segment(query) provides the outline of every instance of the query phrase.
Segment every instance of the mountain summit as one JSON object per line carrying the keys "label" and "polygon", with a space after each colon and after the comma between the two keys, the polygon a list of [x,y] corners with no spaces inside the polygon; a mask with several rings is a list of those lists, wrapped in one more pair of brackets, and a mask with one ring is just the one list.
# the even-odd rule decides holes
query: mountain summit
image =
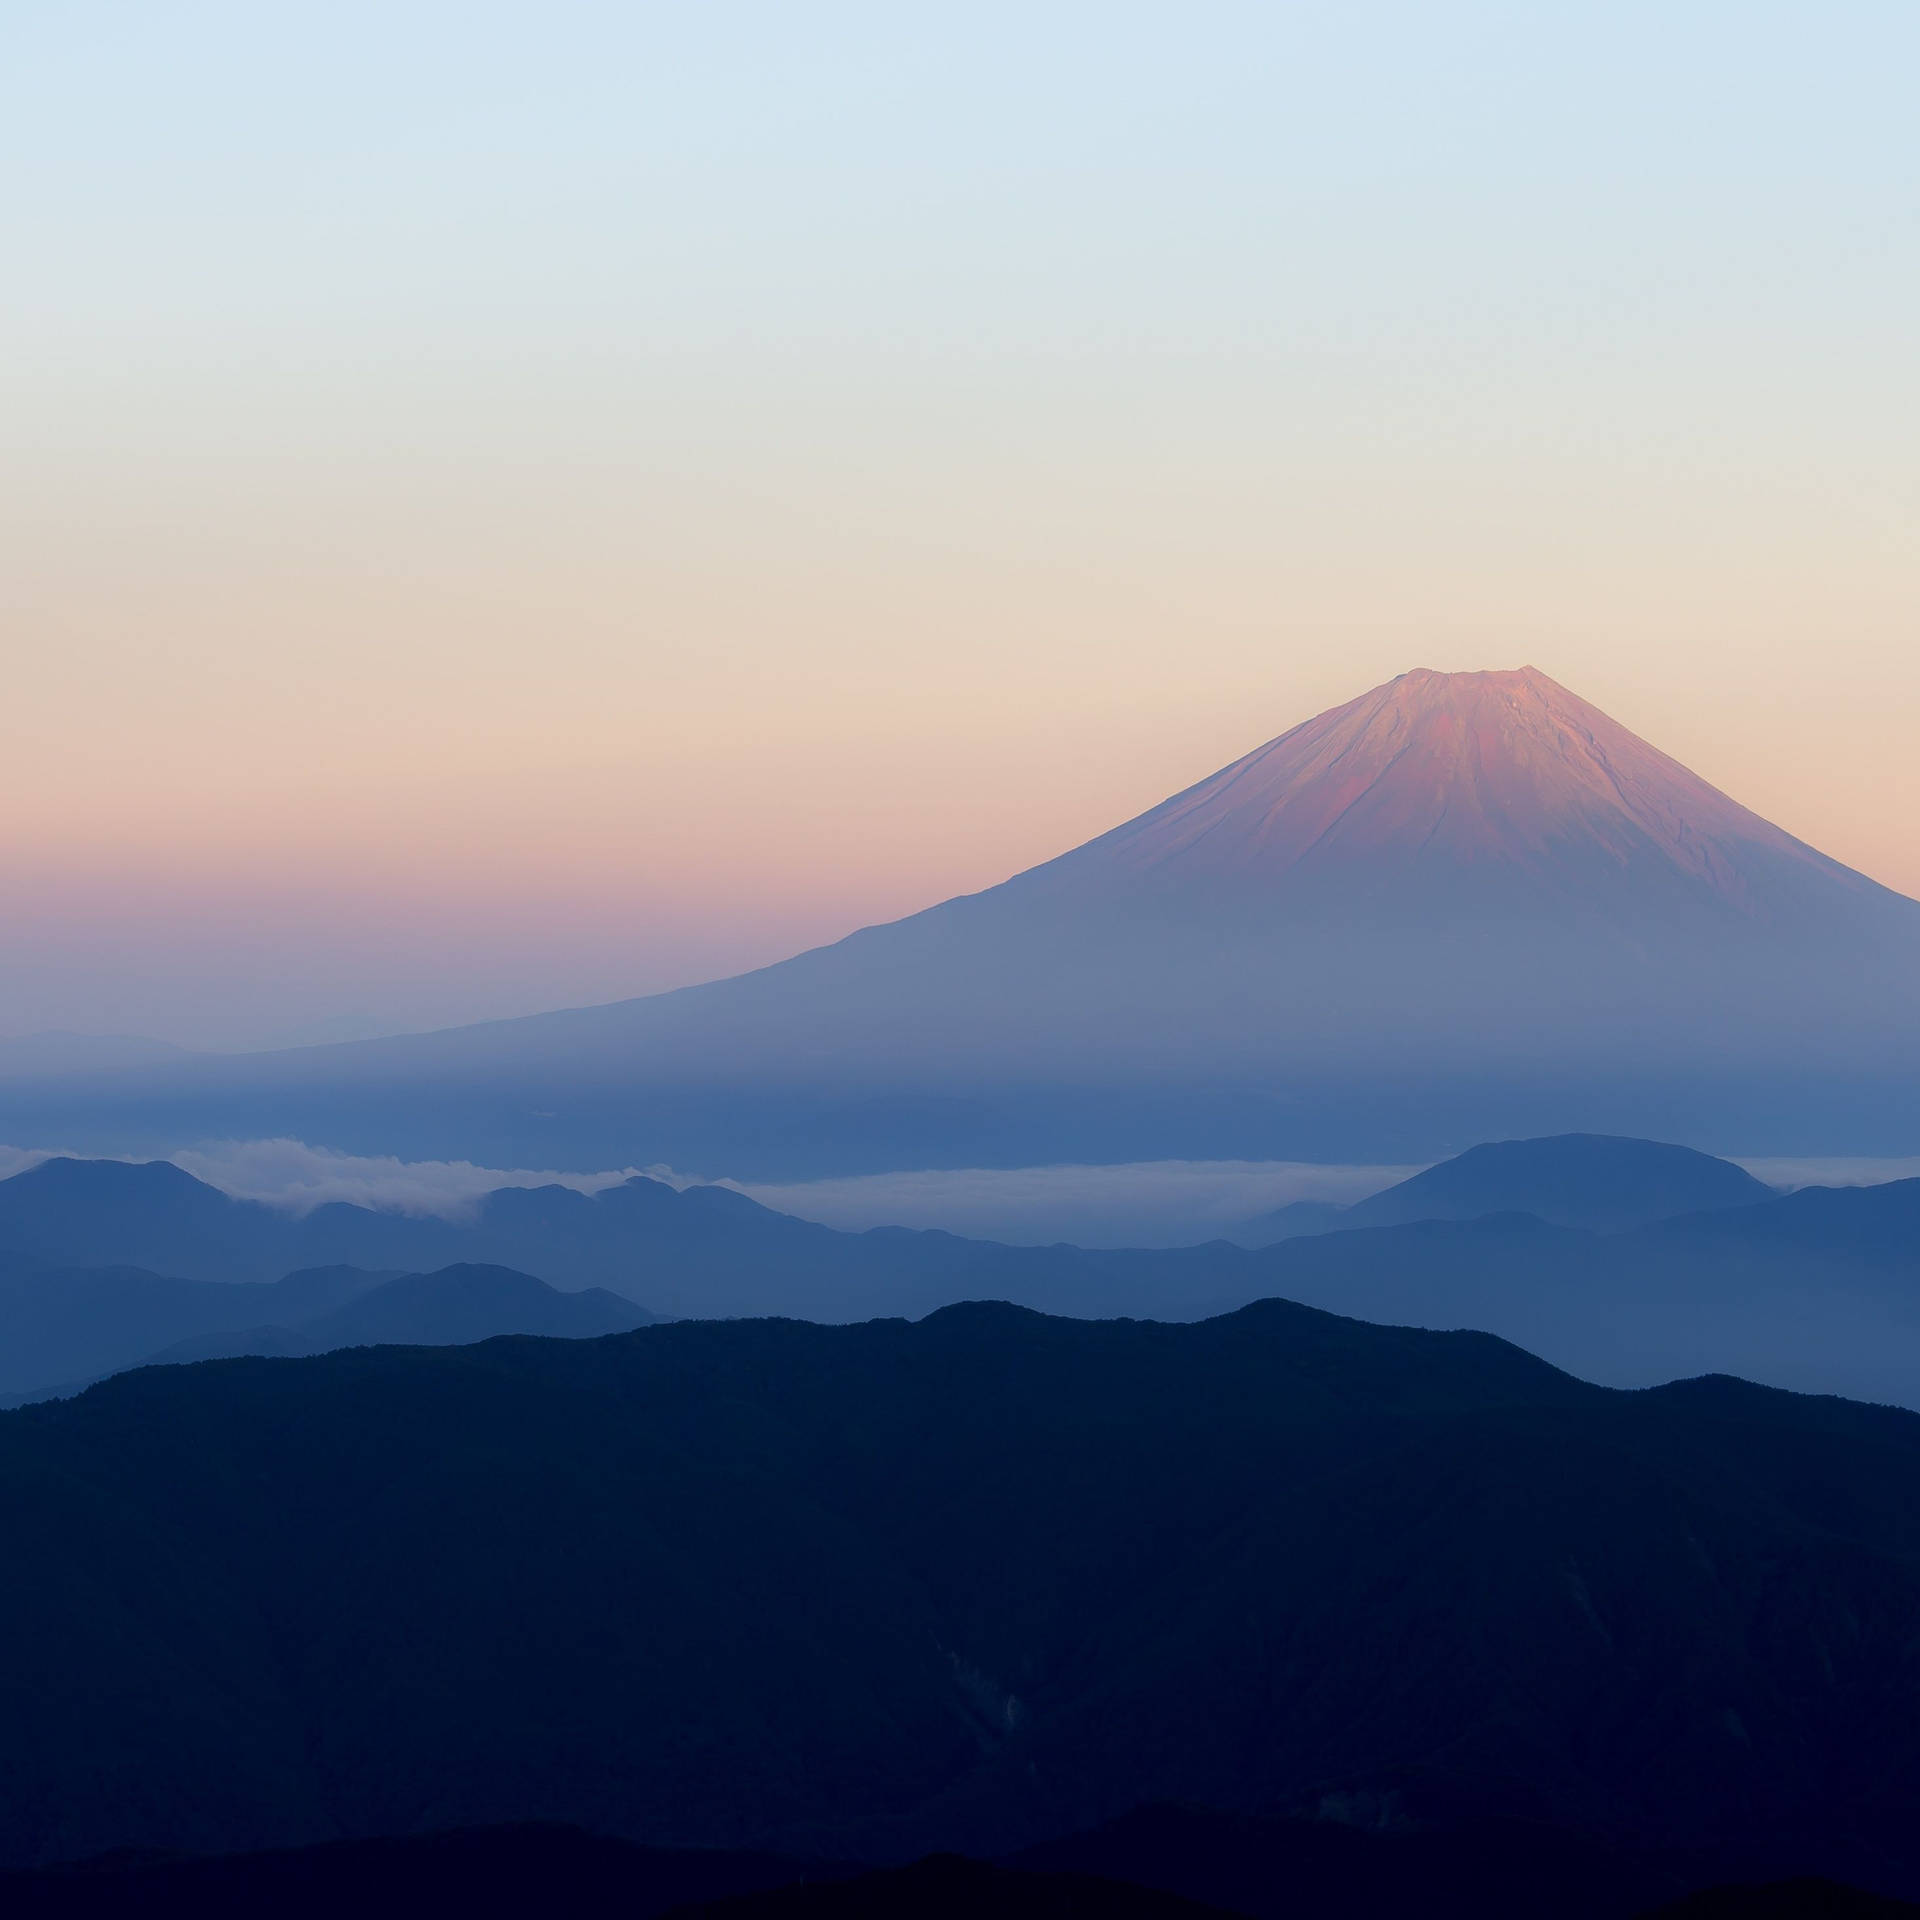
{"label": "mountain summit", "polygon": [[1053,864],[1062,874],[1104,867],[1135,882],[1173,874],[1186,884],[1202,877],[1316,898],[1328,889],[1457,886],[1474,876],[1483,894],[1534,886],[1593,905],[1596,893],[1621,886],[1717,901],[1738,913],[1788,912],[1796,879],[1865,898],[1885,891],[1772,826],[1530,666],[1516,671],[1447,674],[1418,669],[1295,728],[1162,805]]}
{"label": "mountain summit", "polygon": [[1652,1135],[1744,1153],[1920,1149],[1920,906],[1817,852],[1750,812],[1534,668],[1504,673],[1411,673],[1295,728],[1129,823],[1004,883],[744,976],[634,1001],[433,1034],[159,1068],[75,1092],[0,1093],[0,1137],[24,1127],[113,1152],[216,1134],[286,1133],[347,1148],[542,1166],[672,1163],[714,1173],[768,1177],[925,1166],[1183,1158],[1433,1159],[1483,1138],[1571,1132]]}

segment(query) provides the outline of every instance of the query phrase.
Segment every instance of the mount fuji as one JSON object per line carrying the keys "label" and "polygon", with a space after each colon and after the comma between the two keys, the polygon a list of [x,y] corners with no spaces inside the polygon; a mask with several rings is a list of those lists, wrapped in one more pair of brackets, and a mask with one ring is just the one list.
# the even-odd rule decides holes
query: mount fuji
{"label": "mount fuji", "polygon": [[1131,822],[999,885],[746,975],[643,999],[417,1036],[149,1068],[6,1089],[0,1122],[111,1151],[223,1134],[286,1133],[348,1149],[534,1165],[673,1164],[753,1178],[949,1165],[1228,1157],[1420,1160],[1500,1135],[1576,1131],[1643,1134],[1750,1153],[1898,1151],[1920,1147],[1920,905],[1827,857],[1749,811],[1538,671],[1410,673],[1290,731]]}

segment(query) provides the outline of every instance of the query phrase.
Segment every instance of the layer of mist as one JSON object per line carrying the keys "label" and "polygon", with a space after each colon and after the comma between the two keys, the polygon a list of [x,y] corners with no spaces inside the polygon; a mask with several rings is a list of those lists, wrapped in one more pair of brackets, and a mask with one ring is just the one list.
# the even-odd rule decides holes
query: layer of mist
{"label": "layer of mist", "polygon": [[1014,1245],[1069,1243],[1089,1248],[1172,1247],[1229,1236],[1247,1220],[1303,1200],[1349,1206],[1421,1170],[1416,1166],[1326,1165],[1286,1161],[1155,1161],[1106,1166],[1071,1165],[922,1171],[803,1182],[743,1184],[741,1189],[767,1207],[853,1232],[881,1225],[933,1228]]}
{"label": "layer of mist", "polygon": [[[255,1201],[300,1215],[334,1202],[419,1217],[464,1221],[487,1194],[505,1188],[563,1187],[589,1195],[613,1187],[640,1173],[676,1186],[688,1183],[671,1169],[660,1167],[591,1171],[486,1167],[467,1161],[404,1161],[394,1156],[357,1156],[284,1138],[209,1142],[156,1155],[94,1157],[166,1160],[235,1199]],[[0,1180],[52,1158],[69,1156],[70,1148],[22,1148],[0,1144]]]}
{"label": "layer of mist", "polygon": [[[1301,1201],[1350,1206],[1421,1171],[1421,1164],[1319,1164],[1299,1161],[1171,1160],[1115,1164],[939,1169],[795,1182],[716,1180],[775,1210],[847,1232],[889,1226],[940,1230],[1012,1245],[1072,1244],[1091,1248],[1172,1247],[1232,1236],[1245,1222]],[[602,1192],[640,1173],[678,1188],[704,1182],[664,1165],[590,1171],[491,1167],[470,1162],[355,1155],[282,1138],[207,1142],[157,1155],[236,1199],[253,1200],[301,1215],[333,1201],[412,1216],[465,1222],[488,1192],[556,1185],[585,1194]],[[1920,1176],[1920,1159],[1853,1156],[1785,1159],[1727,1156],[1776,1189],[1872,1185]],[[70,1149],[0,1145],[0,1180]]]}

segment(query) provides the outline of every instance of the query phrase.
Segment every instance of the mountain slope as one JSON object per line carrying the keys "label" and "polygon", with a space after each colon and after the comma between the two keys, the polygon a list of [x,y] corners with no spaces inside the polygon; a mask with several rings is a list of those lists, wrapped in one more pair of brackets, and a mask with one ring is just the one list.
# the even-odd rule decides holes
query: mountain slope
{"label": "mountain slope", "polygon": [[157,1916],[192,1915],[195,1920],[254,1920],[268,1912],[280,1920],[332,1920],[346,1912],[367,1920],[408,1920],[429,1912],[458,1913],[465,1920],[517,1920],[534,1911],[557,1920],[583,1920],[616,1911],[626,1920],[655,1920],[702,1903],[857,1869],[824,1862],[750,1853],[651,1849],[557,1825],[524,1825],[341,1841],[311,1847],[202,1858],[129,1858],[72,1863],[0,1875],[0,1908],[13,1920],[157,1920]]}
{"label": "mountain slope", "polygon": [[[0,1394],[65,1387],[148,1359],[182,1339],[194,1355],[246,1350],[259,1329],[303,1326],[347,1297],[325,1288],[372,1284],[361,1268],[509,1267],[565,1289],[602,1288],[683,1318],[776,1315],[832,1321],[921,1316],[955,1302],[996,1298],[1063,1315],[1191,1320],[1275,1295],[1385,1323],[1494,1330],[1586,1378],[1631,1387],[1701,1372],[1730,1371],[1781,1386],[1920,1406],[1920,1181],[1869,1189],[1814,1190],[1603,1235],[1511,1212],[1462,1221],[1432,1220],[1303,1236],[1252,1252],[1227,1243],[1158,1251],[1009,1246],[894,1228],[846,1234],[772,1211],[735,1192],[637,1179],[590,1196],[562,1188],[501,1190],[461,1224],[335,1205],[300,1218],[207,1194],[186,1210],[209,1229],[201,1249],[212,1271],[230,1271],[235,1254],[228,1207],[254,1232],[263,1214],[279,1237],[248,1251],[270,1271],[306,1266],[276,1286],[308,1289],[312,1302],[275,1307],[276,1288],[159,1279],[154,1273],[62,1273],[60,1261],[0,1270]],[[195,1269],[196,1249],[171,1212],[143,1213],[150,1169],[100,1162],[75,1177],[93,1201],[83,1231],[124,1261]],[[1669,1185],[1675,1164],[1653,1143],[1607,1143],[1572,1150],[1585,1172],[1583,1205],[1645,1204],[1648,1192],[1730,1195],[1739,1170],[1682,1158],[1683,1187]],[[1493,1169],[1530,1173],[1531,1185],[1482,1187],[1470,1152],[1456,1197],[1554,1199],[1530,1155],[1500,1148]],[[32,1192],[50,1167],[0,1185],[0,1212],[30,1222]],[[1544,1172],[1566,1172],[1567,1143],[1549,1141]],[[123,1183],[132,1203],[118,1226],[112,1196]],[[485,1331],[546,1330],[540,1322],[506,1321]]]}
{"label": "mountain slope", "polygon": [[587,1339],[652,1323],[653,1315],[599,1287],[563,1293],[528,1275],[502,1267],[468,1263],[431,1273],[399,1276],[306,1323],[304,1332],[326,1346],[385,1344],[453,1345],[514,1334]]}
{"label": "mountain slope", "polygon": [[[934,1856],[905,1871],[759,1853],[655,1849],[554,1824],[528,1824],[322,1843],[309,1847],[199,1858],[115,1858],[0,1874],[0,1907],[14,1920],[149,1920],[158,1913],[192,1912],[196,1920],[331,1920],[345,1910],[372,1920],[408,1920],[425,1911],[458,1911],[464,1920],[518,1920],[534,1909],[557,1920],[593,1920],[613,1910],[630,1920],[734,1920],[741,1896],[787,1889],[839,1920],[876,1911],[888,1920],[1003,1920],[1030,1912],[1055,1920],[1083,1916],[1140,1913],[1139,1900],[1158,1893],[1252,1920],[1342,1920],[1416,1912],[1445,1920],[1641,1920],[1655,1905],[1684,1917],[1697,1910],[1663,1903],[1714,1878],[1715,1863],[1699,1856],[1625,1852],[1589,1836],[1514,1822],[1467,1822],[1410,1832],[1308,1818],[1264,1818],[1158,1805],[1013,1857],[998,1874],[956,1855]],[[1697,1908],[1700,1920],[1899,1920],[1920,1908],[1819,1882],[1712,1890]]]}
{"label": "mountain slope", "polygon": [[293,1274],[277,1284],[236,1286],[217,1280],[184,1279],[144,1270],[133,1263],[100,1269],[14,1260],[0,1260],[0,1397],[73,1387],[112,1372],[142,1364],[163,1348],[188,1339],[214,1337],[259,1325],[295,1325],[330,1309],[387,1276],[337,1268],[321,1274]]}
{"label": "mountain slope", "polygon": [[149,1356],[148,1364],[178,1364],[213,1358],[309,1356],[353,1345],[457,1345],[509,1335],[588,1339],[653,1323],[654,1315],[598,1287],[563,1293],[528,1275],[497,1266],[463,1264],[428,1274],[399,1275],[367,1287],[338,1307],[292,1324],[261,1324],[189,1337]]}
{"label": "mountain slope", "polygon": [[233,1846],[552,1817],[658,1844],[749,1844],[902,1859],[939,1845],[990,1853],[1082,1830],[1148,1799],[1257,1811],[1343,1804],[1548,1820],[1635,1844],[1760,1852],[1786,1869],[1915,1884],[1908,1783],[1920,1774],[1920,1676],[1910,1645],[1920,1594],[1920,1418],[1711,1380],[1630,1396],[1584,1386],[1487,1336],[1387,1330],[1274,1302],[1192,1327],[1053,1321],[1005,1307],[952,1308],[918,1324],[683,1323],[590,1342],[520,1340],[140,1371],[62,1403],[0,1416],[0,1529],[34,1580],[0,1583],[0,1859],[19,1862],[122,1845]]}
{"label": "mountain slope", "polygon": [[296,1266],[326,1264],[292,1259],[286,1213],[254,1203],[237,1201],[166,1161],[135,1164],[58,1156],[0,1182],[0,1250],[18,1262],[96,1268],[125,1265],[190,1274],[194,1279],[268,1281]]}
{"label": "mountain slope", "polygon": [[1711,1212],[1673,1222],[1669,1238],[1692,1245],[1775,1252],[1787,1255],[1844,1253],[1870,1267],[1907,1268],[1920,1258],[1920,1178],[1863,1187],[1804,1188],[1755,1208],[1743,1208],[1722,1218]]}
{"label": "mountain slope", "polygon": [[1603,1136],[1572,1135],[1483,1144],[1341,1210],[1303,1202],[1248,1222],[1234,1237],[1255,1247],[1297,1234],[1396,1224],[1425,1219],[1464,1220],[1502,1212],[1526,1212],[1551,1224],[1614,1232],[1688,1214],[1760,1204],[1774,1197],[1771,1189],[1735,1164],[1678,1145]]}
{"label": "mountain slope", "polygon": [[1213,880],[1239,902],[1253,892],[1290,914],[1315,894],[1350,899],[1366,894],[1389,916],[1435,910],[1449,916],[1463,881],[1481,908],[1551,900],[1586,918],[1613,897],[1637,918],[1656,906],[1769,920],[1794,914],[1810,892],[1877,905],[1886,891],[1772,826],[1538,671],[1445,674],[1417,670],[1296,728],[1128,824],[1024,878],[1026,884],[1093,890],[1124,875],[1183,890]]}
{"label": "mountain slope", "polygon": [[1589,1379],[1625,1386],[1717,1370],[1796,1389],[1920,1407],[1920,1181],[1898,1188],[1828,1190],[1810,1205],[1801,1194],[1603,1236],[1512,1214],[1459,1222],[1439,1220],[1293,1239],[1262,1251],[1210,1304],[1217,1312],[1252,1298],[1244,1286],[1372,1320],[1438,1328],[1469,1326],[1493,1329]]}
{"label": "mountain slope", "polygon": [[655,1318],[635,1303],[598,1288],[561,1292],[531,1276],[492,1265],[462,1264],[423,1274],[398,1274],[339,1266],[299,1271],[268,1285],[179,1279],[130,1267],[95,1270],[0,1263],[0,1402],[75,1391],[88,1382],[127,1368],[247,1354],[303,1355],[364,1344],[455,1344],[513,1333],[578,1338],[629,1330]]}
{"label": "mountain slope", "polygon": [[674,1164],[743,1177],[922,1166],[1196,1157],[1432,1158],[1467,1139],[1572,1131],[1724,1139],[1748,1152],[1892,1150],[1917,1140],[1911,1087],[1920,1068],[1920,907],[1774,829],[1537,671],[1407,675],[1289,733],[1126,825],[997,886],[743,977],[615,1005],[352,1045],[216,1060],[0,1094],[0,1123],[113,1146],[277,1132],[350,1148],[521,1165]]}
{"label": "mountain slope", "polygon": [[1687,1148],[1658,1142],[1584,1135],[1485,1144],[1354,1205],[1347,1216],[1355,1226],[1386,1225],[1421,1219],[1468,1219],[1506,1211],[1526,1211],[1552,1224],[1582,1227],[1607,1234],[1680,1216],[1761,1204],[1775,1198],[1771,1190],[1739,1166]]}

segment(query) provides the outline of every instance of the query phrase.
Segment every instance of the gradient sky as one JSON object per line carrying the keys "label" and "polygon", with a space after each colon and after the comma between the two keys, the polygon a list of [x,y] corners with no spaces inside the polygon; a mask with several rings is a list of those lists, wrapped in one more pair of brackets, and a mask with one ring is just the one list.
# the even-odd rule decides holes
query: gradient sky
{"label": "gradient sky", "polygon": [[224,1045],[446,1022],[630,994],[738,968],[1000,878],[1138,811],[1286,727],[1407,668],[1537,665],[1787,828],[1899,888],[1920,893],[1920,132],[1920,10],[1909,4],[1060,6],[166,5],[13,2],[0,10],[0,179],[8,257],[0,314],[1,1034],[58,1026]]}

